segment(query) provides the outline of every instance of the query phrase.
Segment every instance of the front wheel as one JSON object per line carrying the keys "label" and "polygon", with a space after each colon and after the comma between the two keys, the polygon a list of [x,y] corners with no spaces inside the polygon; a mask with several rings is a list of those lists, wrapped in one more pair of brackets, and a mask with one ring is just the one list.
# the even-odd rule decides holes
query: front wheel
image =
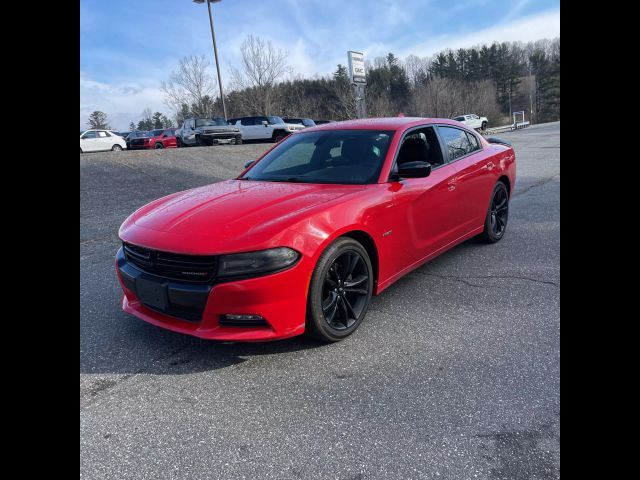
{"label": "front wheel", "polygon": [[176,137],[176,144],[177,148],[180,148],[185,146],[180,137]]}
{"label": "front wheel", "polygon": [[197,136],[196,138],[198,146],[206,146],[210,145],[200,136]]}
{"label": "front wheel", "polygon": [[479,236],[481,240],[487,243],[494,243],[499,241],[505,234],[508,219],[509,197],[508,191],[506,186],[502,181],[498,181],[494,187],[486,217],[483,231]]}
{"label": "front wheel", "polygon": [[237,136],[239,137],[236,137],[235,142],[236,145],[240,145],[244,142],[243,141],[241,136]]}
{"label": "front wheel", "polygon": [[373,270],[367,252],[360,243],[351,238],[343,237],[331,244],[320,256],[312,276],[308,298],[307,319],[307,333],[315,338],[329,342],[335,342],[344,339],[356,330],[366,315],[373,291]]}
{"label": "front wheel", "polygon": [[481,130],[484,131],[486,130],[487,126],[487,122],[485,121],[486,122],[482,122],[481,126]]}
{"label": "front wheel", "polygon": [[156,143],[155,145],[155,149],[160,149],[164,148],[163,144],[161,143]]}
{"label": "front wheel", "polygon": [[121,146],[117,144],[115,146],[114,144],[111,150],[114,151],[121,151],[123,150],[122,146]]}

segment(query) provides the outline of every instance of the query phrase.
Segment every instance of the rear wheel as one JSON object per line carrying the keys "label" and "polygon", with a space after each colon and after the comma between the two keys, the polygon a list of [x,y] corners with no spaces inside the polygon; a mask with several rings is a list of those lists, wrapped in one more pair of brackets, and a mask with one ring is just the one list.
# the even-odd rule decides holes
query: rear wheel
{"label": "rear wheel", "polygon": [[506,186],[502,181],[498,181],[493,190],[486,218],[483,232],[479,236],[481,240],[487,243],[494,243],[500,240],[505,234],[508,219],[509,197],[508,191]]}
{"label": "rear wheel", "polygon": [[111,150],[114,151],[121,151],[123,150],[122,146],[121,146],[117,144],[113,145],[113,146]]}
{"label": "rear wheel", "polygon": [[183,147],[185,146],[182,141],[180,137],[176,137],[176,142],[177,148]]}
{"label": "rear wheel", "polygon": [[483,122],[482,122],[481,126],[481,130],[484,130],[482,131],[486,130],[487,124],[487,122],[485,121]]}
{"label": "rear wheel", "polygon": [[279,142],[286,137],[286,133],[285,133],[281,131],[277,132],[274,132],[273,136],[272,138],[275,143]]}
{"label": "rear wheel", "polygon": [[164,148],[163,144],[161,143],[156,143],[155,145],[155,149],[160,149]]}
{"label": "rear wheel", "polygon": [[344,339],[356,330],[366,315],[373,290],[373,271],[368,254],[360,243],[350,238],[342,237],[334,242],[322,253],[314,270],[310,285],[307,313],[307,333],[315,338],[329,342],[335,342]]}

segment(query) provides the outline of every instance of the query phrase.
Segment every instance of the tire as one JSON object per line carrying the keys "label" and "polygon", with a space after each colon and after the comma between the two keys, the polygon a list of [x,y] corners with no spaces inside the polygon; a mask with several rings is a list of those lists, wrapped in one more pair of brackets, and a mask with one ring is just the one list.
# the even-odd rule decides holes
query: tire
{"label": "tire", "polygon": [[241,136],[237,136],[239,137],[236,137],[235,144],[238,145],[242,145],[243,141]]}
{"label": "tire", "polygon": [[367,252],[359,242],[347,237],[341,237],[327,247],[320,257],[315,267],[310,284],[307,307],[306,332],[309,336],[327,342],[334,342],[342,340],[354,332],[362,322],[368,310],[373,290],[373,269]]}
{"label": "tire", "polygon": [[181,148],[185,146],[180,137],[176,137],[177,148]]}
{"label": "tire", "polygon": [[154,148],[157,149],[163,149],[164,147],[162,143],[156,143]]}
{"label": "tire", "polygon": [[113,145],[113,146],[111,150],[114,151],[121,151],[123,150],[122,146],[118,145],[120,144],[117,144]]}
{"label": "tire", "polygon": [[209,145],[202,137],[198,135],[196,138],[197,144],[200,146],[209,146]]}
{"label": "tire", "polygon": [[279,131],[281,132],[274,132],[272,138],[273,142],[276,143],[280,141],[286,137],[286,133]]}
{"label": "tire", "polygon": [[485,243],[495,243],[502,239],[506,230],[508,219],[509,195],[506,185],[502,181],[498,181],[494,187],[489,204],[485,220],[483,232],[479,235],[479,239]]}
{"label": "tire", "polygon": [[482,131],[486,130],[487,124],[486,120],[484,123],[483,121],[481,125],[481,129]]}

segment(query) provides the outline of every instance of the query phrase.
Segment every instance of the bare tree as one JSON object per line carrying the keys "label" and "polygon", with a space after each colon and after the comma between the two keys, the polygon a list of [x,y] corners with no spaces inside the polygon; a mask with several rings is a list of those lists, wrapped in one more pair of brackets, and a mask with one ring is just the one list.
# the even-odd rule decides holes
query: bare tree
{"label": "bare tree", "polygon": [[210,111],[213,107],[214,80],[218,78],[208,71],[209,64],[204,56],[190,56],[180,59],[177,71],[172,72],[168,81],[162,81],[161,89],[165,97],[163,102],[171,108],[178,118],[184,105],[200,114],[203,113],[213,117],[214,112]]}
{"label": "bare tree", "polygon": [[286,61],[286,53],[273,47],[271,42],[249,35],[241,45],[242,64],[241,71],[231,67],[233,88],[239,90],[246,90],[241,98],[244,103],[243,108],[247,114],[256,113],[266,115],[271,114],[274,107],[274,86],[278,80],[291,70]]}

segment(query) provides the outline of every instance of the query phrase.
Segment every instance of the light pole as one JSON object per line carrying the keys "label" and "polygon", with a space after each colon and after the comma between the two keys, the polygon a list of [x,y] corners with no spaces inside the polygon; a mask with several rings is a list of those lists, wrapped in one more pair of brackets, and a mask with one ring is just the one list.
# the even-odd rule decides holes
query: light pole
{"label": "light pole", "polygon": [[[216,41],[215,37],[213,21],[211,9],[211,3],[217,3],[222,0],[206,0],[208,7],[208,12],[212,37],[213,46],[218,79],[220,95],[223,109],[224,118],[227,119],[227,115],[222,83],[220,72],[217,49]],[[193,0],[194,3],[200,4],[204,3],[205,0]]]}

